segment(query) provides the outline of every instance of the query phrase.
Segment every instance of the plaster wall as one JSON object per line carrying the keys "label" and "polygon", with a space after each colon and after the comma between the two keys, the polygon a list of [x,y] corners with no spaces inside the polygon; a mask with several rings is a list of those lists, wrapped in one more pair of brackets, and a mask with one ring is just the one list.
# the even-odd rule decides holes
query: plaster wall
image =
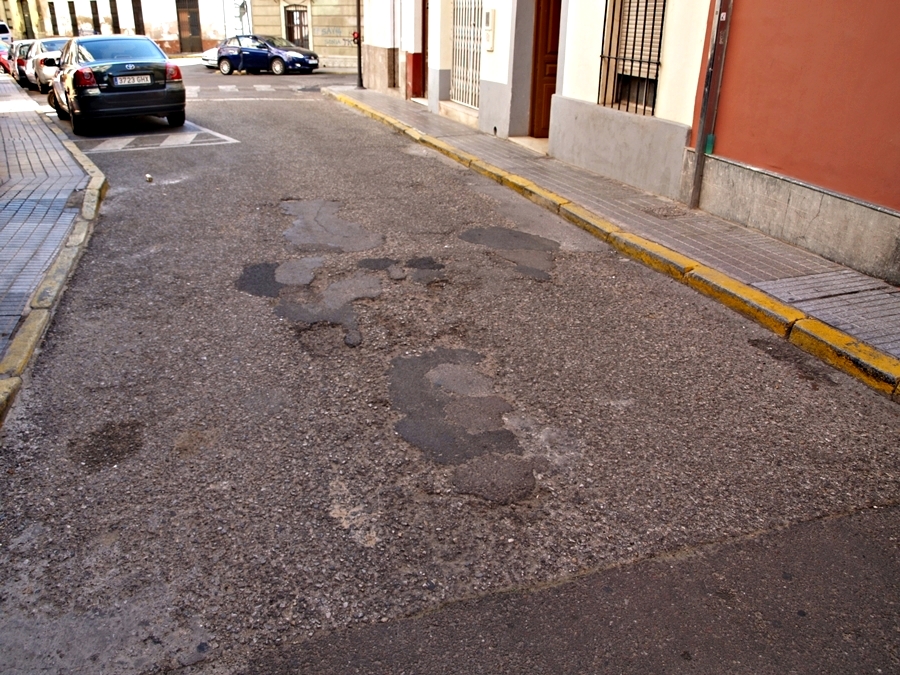
{"label": "plaster wall", "polygon": [[900,40],[896,39],[900,18],[900,3],[895,0],[873,0],[858,8],[842,0],[756,0],[734,3],[715,133],[715,154],[738,162],[788,176],[900,212],[900,122],[900,88],[897,84],[897,67],[900,62]]}
{"label": "plaster wall", "polygon": [[440,101],[449,100],[450,84],[450,71],[452,64],[452,0],[430,0],[429,4],[428,35],[428,42],[429,46],[427,67],[428,71],[428,106],[430,111],[434,113],[440,113]]}
{"label": "plaster wall", "polygon": [[602,50],[603,29],[605,18],[605,2],[586,0],[569,0],[564,5],[562,18],[566,39],[562,46],[561,55],[564,65],[561,75],[562,82],[558,83],[557,92],[566,98],[594,103],[597,103],[600,72],[600,57]]}
{"label": "plaster wall", "polygon": [[599,106],[592,103],[555,95],[552,100],[549,154],[561,160],[654,193],[677,199],[681,193],[683,158],[690,131],[687,125],[645,116],[640,116]]}
{"label": "plaster wall", "polygon": [[[692,123],[697,82],[702,67],[704,39],[706,34],[710,0],[669,0],[666,5],[666,13],[664,22],[656,117],[688,125]],[[564,18],[565,44],[562,56],[564,65],[559,93],[568,98],[597,103],[606,3],[589,0],[568,0],[564,6]]]}
{"label": "plaster wall", "polygon": [[[900,286],[900,213],[892,212],[761,170],[713,156],[705,159],[700,208],[719,217],[759,230],[769,235],[804,248],[831,260]],[[689,176],[693,171],[694,151],[688,148],[685,153],[685,188],[689,190]]]}
{"label": "plaster wall", "polygon": [[707,30],[707,21],[710,8],[710,0],[670,0],[667,4],[660,58],[661,62],[658,85],[658,93],[655,116],[691,126],[694,117],[695,95],[698,79],[704,66],[704,46]]}

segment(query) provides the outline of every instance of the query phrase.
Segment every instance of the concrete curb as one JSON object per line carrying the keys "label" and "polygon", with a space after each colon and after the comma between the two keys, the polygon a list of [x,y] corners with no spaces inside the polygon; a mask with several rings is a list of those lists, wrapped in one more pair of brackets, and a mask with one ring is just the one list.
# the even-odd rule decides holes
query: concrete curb
{"label": "concrete curb", "polygon": [[22,376],[26,371],[39,347],[68,281],[90,238],[99,207],[108,188],[107,178],[82,151],[48,120],[40,116],[60,139],[63,145],[89,177],[80,213],[65,244],[45,274],[30,300],[26,318],[17,329],[0,364],[0,425],[22,386]]}
{"label": "concrete curb", "polygon": [[625,255],[668,275],[747,317],[813,355],[900,403],[900,360],[823,323],[755,288],[719,272],[673,250],[644,238],[627,232],[600,216],[536,184],[527,178],[505,171],[341,93],[326,89],[323,93],[371,118],[400,130],[411,138],[456,160],[469,168],[510,188],[610,244]]}

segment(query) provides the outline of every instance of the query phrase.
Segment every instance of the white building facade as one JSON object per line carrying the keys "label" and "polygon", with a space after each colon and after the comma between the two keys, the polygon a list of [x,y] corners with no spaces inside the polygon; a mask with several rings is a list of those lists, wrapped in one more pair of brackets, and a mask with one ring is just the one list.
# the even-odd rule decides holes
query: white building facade
{"label": "white building facade", "polygon": [[547,138],[549,155],[647,190],[675,198],[680,197],[684,158],[697,108],[697,84],[706,65],[705,43],[710,19],[711,0],[366,0],[364,83],[367,88],[392,91],[406,97],[424,96],[431,111],[451,115],[496,136]]}

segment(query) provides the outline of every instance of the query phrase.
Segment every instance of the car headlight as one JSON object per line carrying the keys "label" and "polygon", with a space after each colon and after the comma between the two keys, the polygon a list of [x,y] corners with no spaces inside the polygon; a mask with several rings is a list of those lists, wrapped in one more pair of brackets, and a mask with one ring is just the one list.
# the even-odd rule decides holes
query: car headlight
{"label": "car headlight", "polygon": [[289,51],[288,53],[287,51],[286,55],[295,59],[305,59],[306,57],[305,55],[295,51]]}

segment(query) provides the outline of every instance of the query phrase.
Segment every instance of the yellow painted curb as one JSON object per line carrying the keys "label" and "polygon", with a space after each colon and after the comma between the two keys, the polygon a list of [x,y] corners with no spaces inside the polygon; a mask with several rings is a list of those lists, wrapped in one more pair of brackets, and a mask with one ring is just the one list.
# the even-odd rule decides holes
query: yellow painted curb
{"label": "yellow painted curb", "polygon": [[324,93],[337,101],[350,107],[354,108],[369,117],[393,127],[399,131],[404,132],[410,128],[408,125],[369,106],[350,97],[326,89]]}
{"label": "yellow painted curb", "polygon": [[437,138],[427,135],[422,135],[419,139],[421,143],[438,151],[465,166],[469,167],[472,161],[478,160],[478,158],[456,148]]}
{"label": "yellow painted curb", "polygon": [[502,178],[501,183],[505,186],[510,188],[539,205],[553,212],[558,213],[561,206],[570,202],[569,201],[553,192],[540,187],[532,181],[518,175],[510,173],[506,173]]}
{"label": "yellow painted curb", "polygon": [[470,162],[469,168],[480,174],[492,179],[499,183],[503,183],[504,178],[510,175],[509,173],[489,163],[479,159]]}
{"label": "yellow painted curb", "polygon": [[413,127],[409,127],[403,132],[415,141],[420,143],[424,135],[422,132],[417,129]]}
{"label": "yellow painted curb", "polygon": [[807,317],[804,313],[775,299],[761,291],[710,268],[700,265],[684,275],[684,282],[691,287],[748,317],[782,337],[786,337],[796,321]]}
{"label": "yellow painted curb", "polygon": [[559,214],[567,220],[604,241],[608,241],[611,234],[622,231],[619,227],[586,209],[571,202],[559,206]]}
{"label": "yellow painted curb", "polygon": [[14,335],[0,364],[0,376],[4,377],[19,376],[24,372],[40,341],[49,323],[50,317],[50,311],[45,309],[36,309],[31,311]]}
{"label": "yellow painted curb", "polygon": [[609,243],[625,254],[656,270],[674,278],[680,281],[684,281],[684,276],[694,269],[700,267],[700,263],[690,258],[659,244],[634,234],[620,231],[611,233],[609,237]]}
{"label": "yellow painted curb", "polygon": [[12,403],[16,395],[21,387],[22,381],[19,377],[13,377],[0,380],[0,420],[4,416]]}
{"label": "yellow painted curb", "polygon": [[45,275],[32,297],[31,308],[36,309],[51,309],[61,294],[62,290],[72,271],[80,253],[80,248],[68,247],[62,250]]}
{"label": "yellow painted curb", "polygon": [[795,323],[789,335],[790,342],[831,365],[855,377],[874,389],[888,396],[896,395],[900,386],[900,360],[874,348],[846,333],[830,326],[816,319],[804,319]]}

